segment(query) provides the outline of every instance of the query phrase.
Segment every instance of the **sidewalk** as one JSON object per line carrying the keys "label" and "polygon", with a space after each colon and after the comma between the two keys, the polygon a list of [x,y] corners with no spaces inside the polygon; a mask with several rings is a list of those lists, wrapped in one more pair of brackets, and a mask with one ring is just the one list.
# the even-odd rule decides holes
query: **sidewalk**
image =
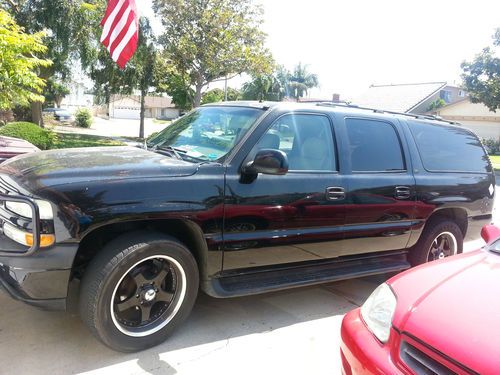
{"label": "sidewalk", "polygon": [[[76,133],[109,137],[119,139],[122,137],[130,137],[137,138],[139,135],[139,120],[113,119],[108,120],[98,117],[94,117],[94,121],[90,129],[74,127],[75,126],[59,125],[54,127],[54,131],[64,133]],[[163,130],[168,124],[152,122],[154,120],[147,118],[149,119],[145,119],[145,135],[146,137],[155,132]]]}

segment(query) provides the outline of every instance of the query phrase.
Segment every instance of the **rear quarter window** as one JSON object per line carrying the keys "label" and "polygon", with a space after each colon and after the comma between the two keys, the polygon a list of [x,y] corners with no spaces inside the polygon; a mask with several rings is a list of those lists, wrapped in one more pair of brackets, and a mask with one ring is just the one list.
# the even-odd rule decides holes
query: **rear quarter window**
{"label": "rear quarter window", "polygon": [[471,132],[458,126],[449,126],[432,123],[416,121],[409,121],[410,130],[414,138],[424,167],[427,171],[450,172],[485,172],[490,171],[490,166],[488,158],[478,138]]}

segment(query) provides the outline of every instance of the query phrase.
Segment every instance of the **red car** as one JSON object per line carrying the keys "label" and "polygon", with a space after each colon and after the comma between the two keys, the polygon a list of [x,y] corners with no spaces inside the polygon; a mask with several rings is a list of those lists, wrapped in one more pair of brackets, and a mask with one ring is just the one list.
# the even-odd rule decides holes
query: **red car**
{"label": "red car", "polygon": [[482,236],[487,245],[481,249],[422,265],[397,275],[379,286],[371,295],[361,308],[352,311],[345,316],[341,327],[341,354],[343,374],[500,374],[500,228],[493,226],[484,226]]}
{"label": "red car", "polygon": [[16,138],[4,136],[0,136],[0,162],[18,155],[38,151],[40,151],[39,148],[28,142],[24,140]]}

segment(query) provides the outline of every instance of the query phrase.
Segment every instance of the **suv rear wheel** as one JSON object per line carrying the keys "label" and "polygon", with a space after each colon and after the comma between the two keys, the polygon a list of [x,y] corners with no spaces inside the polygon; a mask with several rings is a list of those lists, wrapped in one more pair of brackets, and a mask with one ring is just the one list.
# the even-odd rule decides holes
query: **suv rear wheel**
{"label": "suv rear wheel", "polygon": [[427,223],[419,240],[409,254],[409,262],[414,266],[456,254],[462,253],[463,249],[463,235],[460,229],[456,223],[446,218],[434,218]]}
{"label": "suv rear wheel", "polygon": [[145,349],[163,342],[176,326],[180,324],[190,313],[197,294],[199,281],[198,269],[195,259],[185,246],[171,237],[158,233],[135,232],[121,237],[107,244],[91,262],[82,280],[80,299],[80,313],[83,320],[97,338],[115,350],[129,352]]}

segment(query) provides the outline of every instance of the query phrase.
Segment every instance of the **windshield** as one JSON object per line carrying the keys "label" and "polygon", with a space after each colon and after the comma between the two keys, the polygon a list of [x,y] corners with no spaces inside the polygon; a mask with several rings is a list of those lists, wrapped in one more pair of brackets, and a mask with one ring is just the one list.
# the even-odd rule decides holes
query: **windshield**
{"label": "windshield", "polygon": [[170,125],[148,141],[148,147],[153,149],[170,148],[177,152],[181,157],[185,155],[193,159],[204,160],[216,160],[226,155],[243,136],[262,113],[261,109],[240,107],[202,107],[186,115]]}

